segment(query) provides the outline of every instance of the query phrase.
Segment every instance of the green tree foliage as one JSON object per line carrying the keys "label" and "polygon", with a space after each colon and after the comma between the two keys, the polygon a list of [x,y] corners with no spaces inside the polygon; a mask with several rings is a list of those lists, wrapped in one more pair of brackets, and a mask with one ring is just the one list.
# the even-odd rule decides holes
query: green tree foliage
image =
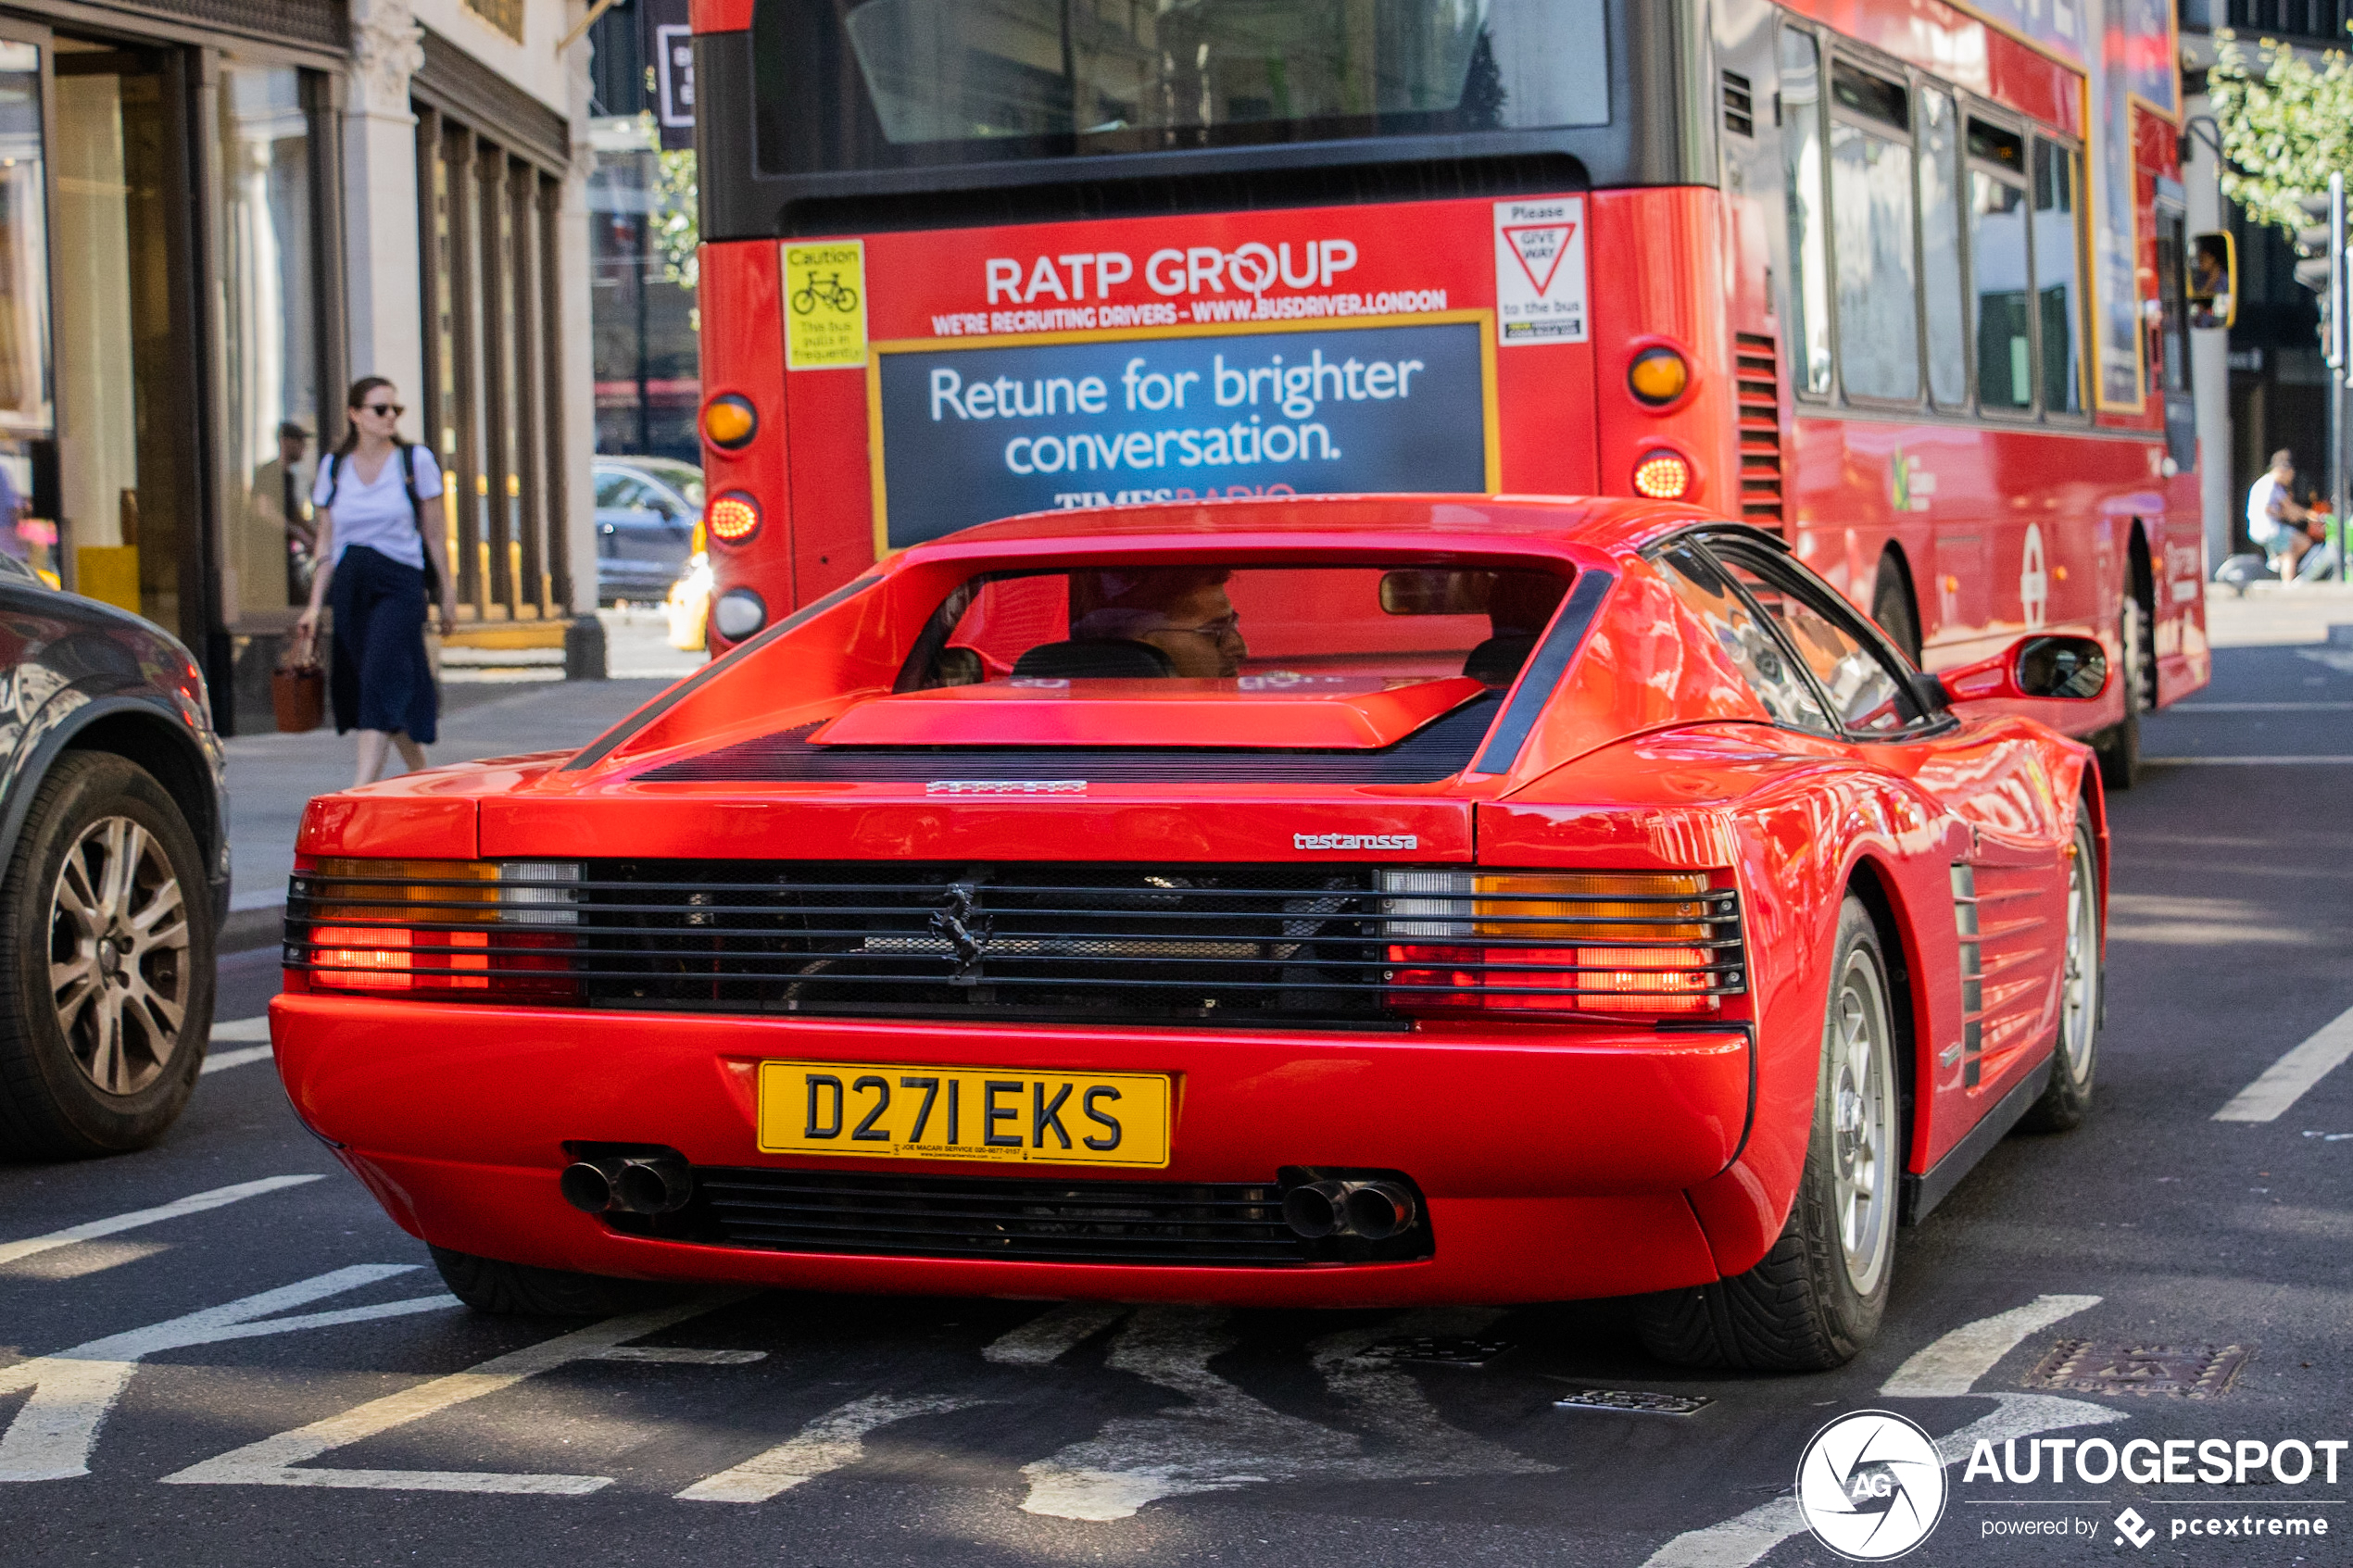
{"label": "green tree foliage", "polygon": [[665,278],[673,283],[692,290],[698,282],[698,218],[697,157],[692,149],[661,151],[657,176],[652,193],[656,204],[649,227],[652,238],[663,259]]}
{"label": "green tree foliage", "polygon": [[2217,30],[2218,57],[2208,75],[2208,88],[2221,134],[2224,164],[2220,189],[2255,219],[2292,232],[2309,223],[2297,203],[2300,196],[2325,194],[2331,171],[2353,171],[2353,64],[2342,51],[2327,51],[2317,68],[2292,49],[2267,38],[2250,51],[2228,30]]}

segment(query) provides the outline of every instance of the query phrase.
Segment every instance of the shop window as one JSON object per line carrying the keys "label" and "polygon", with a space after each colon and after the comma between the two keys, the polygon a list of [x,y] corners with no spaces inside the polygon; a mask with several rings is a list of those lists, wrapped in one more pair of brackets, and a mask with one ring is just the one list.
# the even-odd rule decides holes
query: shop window
{"label": "shop window", "polygon": [[55,520],[31,517],[32,444],[52,434],[46,220],[40,49],[31,43],[0,42],[0,553],[54,573],[59,570]]}
{"label": "shop window", "polygon": [[293,69],[232,65],[221,70],[219,92],[220,164],[223,200],[220,295],[226,402],[224,470],[230,488],[222,610],[233,622],[306,604],[314,570],[314,520],[308,498],[319,456],[321,347],[317,327],[312,145],[300,73]]}

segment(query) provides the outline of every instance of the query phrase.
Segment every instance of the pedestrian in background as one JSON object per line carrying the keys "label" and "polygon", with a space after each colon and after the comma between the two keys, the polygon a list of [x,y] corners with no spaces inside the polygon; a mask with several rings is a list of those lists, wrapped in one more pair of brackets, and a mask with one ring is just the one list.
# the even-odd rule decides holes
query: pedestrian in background
{"label": "pedestrian in background", "polygon": [[312,493],[318,546],[308,604],[297,622],[297,635],[314,636],[322,604],[333,604],[335,626],[328,688],[338,734],[359,729],[357,784],[371,784],[383,773],[388,747],[396,747],[409,771],[427,766],[423,748],[437,737],[437,696],[423,639],[428,600],[437,598],[442,633],[454,630],[456,601],[446,552],[447,525],[442,474],[429,449],[401,440],[396,423],[403,411],[392,382],[378,376],[355,382],[347,401],[348,429],[340,445],[321,461]]}
{"label": "pedestrian in background", "polygon": [[2294,578],[2298,560],[2311,544],[2304,527],[2311,514],[2295,499],[2295,471],[2291,451],[2283,449],[2273,452],[2268,470],[2250,486],[2246,509],[2249,538],[2266,555],[2283,583]]}

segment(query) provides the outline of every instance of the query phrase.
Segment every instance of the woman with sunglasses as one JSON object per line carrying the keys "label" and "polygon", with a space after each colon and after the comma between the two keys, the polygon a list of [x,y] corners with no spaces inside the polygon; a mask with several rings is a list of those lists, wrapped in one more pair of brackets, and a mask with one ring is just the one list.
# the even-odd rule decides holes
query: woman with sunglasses
{"label": "woman with sunglasses", "polygon": [[440,629],[446,636],[455,626],[454,585],[446,553],[447,525],[442,474],[429,448],[401,441],[396,423],[403,411],[391,381],[370,376],[354,383],[347,401],[348,428],[341,445],[321,464],[312,496],[317,511],[317,561],[308,606],[297,621],[296,633],[306,643],[314,635],[322,604],[332,603],[336,614],[329,687],[337,733],[359,730],[357,784],[371,784],[383,774],[388,747],[396,747],[409,771],[426,766],[424,749],[437,735],[437,696],[422,637],[428,596],[438,598]]}

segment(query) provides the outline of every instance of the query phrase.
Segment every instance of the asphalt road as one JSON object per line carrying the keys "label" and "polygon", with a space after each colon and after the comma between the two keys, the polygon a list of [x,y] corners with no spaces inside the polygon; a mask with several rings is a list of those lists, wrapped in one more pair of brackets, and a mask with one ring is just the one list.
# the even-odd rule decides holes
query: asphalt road
{"label": "asphalt road", "polygon": [[[1709,1565],[1835,1562],[1802,1528],[1789,1494],[1801,1449],[1826,1421],[1868,1407],[1906,1414],[1964,1461],[1977,1436],[2020,1437],[2012,1458],[2050,1457],[2032,1438],[2302,1443],[2353,1437],[2353,1065],[2324,1075],[2270,1121],[2215,1119],[2277,1060],[2353,1008],[2353,849],[2336,797],[2353,784],[2353,649],[2232,649],[2198,706],[2152,721],[2148,751],[2181,759],[2111,804],[2116,849],[2108,1015],[2094,1120],[2075,1134],[2007,1139],[1922,1227],[1904,1233],[1884,1336],[1853,1366],[1820,1377],[1693,1376],[1647,1361],[1611,1302],[1498,1312],[1315,1314],[1072,1308],[1034,1302],[753,1296],[597,1325],[476,1318],[444,1297],[426,1258],[295,1123],[254,1040],[229,1026],[186,1118],[161,1148],[108,1162],[0,1169],[0,1563],[498,1563],[501,1568],[635,1563],[828,1565],[1075,1563]],[[2353,1562],[2353,1454],[2338,1448],[2336,1479],[2188,1481],[2010,1482],[1952,1463],[1944,1519],[1913,1562]],[[2233,1380],[2201,1398],[2029,1387],[2038,1363],[2073,1339],[2102,1348],[2249,1352]],[[1374,1354],[1378,1342],[1412,1334],[1476,1337],[1504,1346],[1484,1366],[1414,1365]],[[1591,1387],[1706,1398],[1690,1416],[1555,1409],[1556,1399]],[[220,1018],[255,1018],[277,985],[266,951],[222,964]],[[29,1249],[23,1243],[121,1216],[124,1227]],[[2270,1534],[2271,1520],[2326,1521],[2327,1536]]]}

